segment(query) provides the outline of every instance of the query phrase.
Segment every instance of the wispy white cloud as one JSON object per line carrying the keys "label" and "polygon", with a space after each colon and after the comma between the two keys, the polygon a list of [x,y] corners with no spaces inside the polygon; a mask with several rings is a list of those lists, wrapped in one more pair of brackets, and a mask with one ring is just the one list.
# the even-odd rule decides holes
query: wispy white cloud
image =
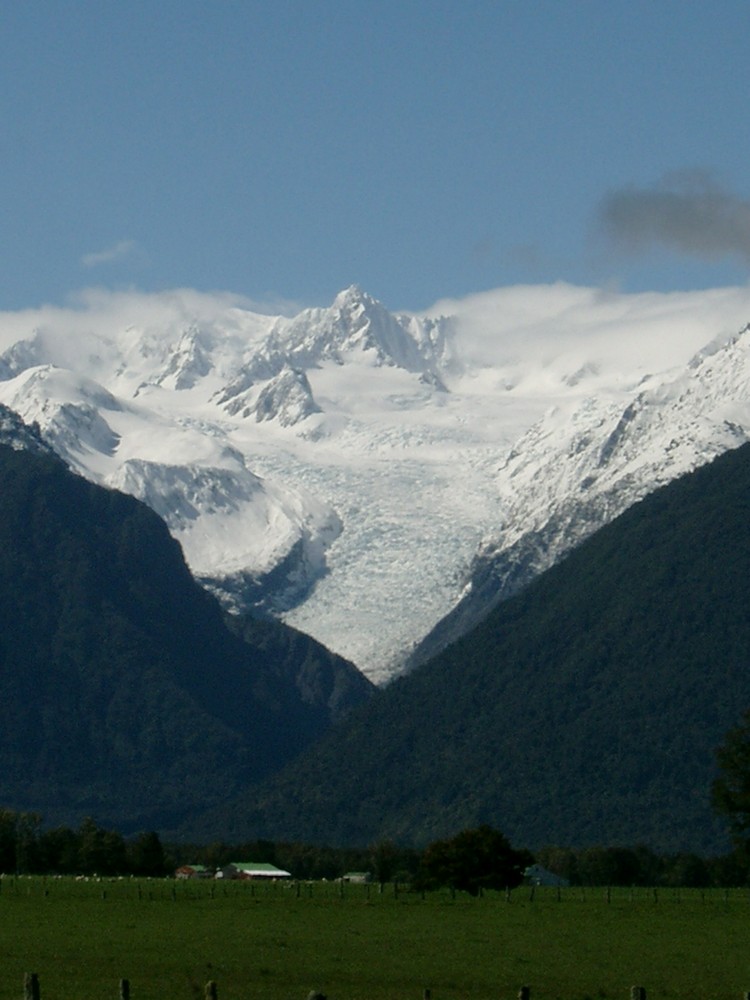
{"label": "wispy white cloud", "polygon": [[91,268],[110,263],[133,255],[137,250],[137,244],[132,240],[120,240],[111,246],[99,251],[88,253],[82,256],[81,262],[86,268]]}
{"label": "wispy white cloud", "polygon": [[[458,299],[443,299],[419,315],[455,317],[458,354],[475,371],[494,366],[513,373],[522,369],[530,356],[553,372],[573,372],[583,362],[595,362],[614,379],[620,372],[634,371],[633,358],[637,358],[639,371],[652,372],[687,363],[691,356],[716,337],[734,333],[744,326],[750,313],[750,285],[668,293],[657,292],[633,293],[559,283],[502,287]],[[177,288],[156,292],[92,287],[70,296],[66,304],[0,313],[0,352],[37,331],[50,342],[54,341],[61,366],[75,368],[73,353],[88,351],[87,330],[114,343],[134,327],[168,339],[178,337],[190,325],[214,324],[226,331],[238,331],[249,341],[267,331],[267,323],[255,321],[252,312],[279,315],[242,296],[227,292]]]}
{"label": "wispy white cloud", "polygon": [[750,263],[750,201],[724,189],[710,172],[705,170],[690,170],[667,174],[651,187],[626,187],[610,192],[599,205],[598,220],[603,233],[619,248],[631,253],[640,253],[655,244],[705,260],[715,260],[727,257],[737,257]]}
{"label": "wispy white cloud", "polygon": [[750,311],[750,285],[683,292],[657,292],[633,293],[559,283],[543,285],[509,286],[457,299],[440,300],[426,312],[430,316],[454,316],[458,329],[458,346],[464,360],[478,366],[512,366],[533,354],[536,360],[553,367],[560,361],[571,372],[579,361],[600,363],[604,372],[632,371],[634,356],[645,373],[687,363],[693,354],[717,337],[735,333],[745,325]]}

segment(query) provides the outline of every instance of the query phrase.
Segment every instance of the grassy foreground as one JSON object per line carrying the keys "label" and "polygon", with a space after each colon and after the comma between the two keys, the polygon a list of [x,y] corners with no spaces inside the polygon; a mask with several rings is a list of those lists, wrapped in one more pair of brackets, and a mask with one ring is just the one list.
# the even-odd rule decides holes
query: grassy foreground
{"label": "grassy foreground", "polygon": [[5,878],[0,887],[0,1000],[22,998],[24,972],[38,973],[42,1000],[118,1000],[120,979],[129,979],[132,1000],[199,1000],[209,979],[216,982],[220,1000],[304,1000],[311,989],[321,990],[333,1000],[421,1000],[426,987],[435,1000],[514,1000],[521,985],[530,985],[533,1000],[629,1000],[631,985],[645,986],[649,998],[738,1000],[750,987],[750,899],[746,891],[690,890],[614,890],[586,889],[547,890],[520,888],[511,895],[488,893],[479,899],[446,893],[418,894],[360,886],[310,885],[260,885],[132,880],[79,882],[71,879]]}

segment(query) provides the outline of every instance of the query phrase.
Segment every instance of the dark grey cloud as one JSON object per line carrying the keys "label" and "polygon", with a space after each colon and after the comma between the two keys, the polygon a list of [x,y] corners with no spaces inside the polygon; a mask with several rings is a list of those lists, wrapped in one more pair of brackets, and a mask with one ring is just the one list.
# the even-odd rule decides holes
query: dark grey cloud
{"label": "dark grey cloud", "polygon": [[710,260],[733,256],[750,262],[750,202],[722,188],[708,171],[695,170],[667,175],[651,188],[628,187],[610,192],[601,202],[598,213],[599,224],[605,235],[618,247],[632,253],[638,253],[655,244],[665,246],[672,250]]}

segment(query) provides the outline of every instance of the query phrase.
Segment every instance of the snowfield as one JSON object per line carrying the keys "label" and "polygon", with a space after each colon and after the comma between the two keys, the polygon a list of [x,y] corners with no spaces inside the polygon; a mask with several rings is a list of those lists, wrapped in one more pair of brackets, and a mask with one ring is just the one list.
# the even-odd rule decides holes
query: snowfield
{"label": "snowfield", "polygon": [[275,614],[353,661],[379,684],[402,670],[412,649],[461,600],[471,600],[473,569],[492,561],[495,599],[508,595],[593,530],[657,486],[749,438],[750,424],[750,290],[741,288],[688,293],[629,295],[562,285],[506,289],[439,304],[424,314],[393,314],[354,285],[340,294],[329,308],[306,309],[293,316],[267,316],[235,296],[178,291],[156,295],[92,292],[70,307],[0,314],[0,401],[40,427],[45,439],[74,469],[95,482],[129,492],[155,508],[181,543],[193,572],[231,607]]}

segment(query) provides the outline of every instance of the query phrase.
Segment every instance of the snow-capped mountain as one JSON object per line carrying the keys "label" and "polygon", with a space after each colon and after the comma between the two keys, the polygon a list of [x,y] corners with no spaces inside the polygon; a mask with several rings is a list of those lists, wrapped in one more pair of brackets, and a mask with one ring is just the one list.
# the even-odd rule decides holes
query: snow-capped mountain
{"label": "snow-capped mountain", "polygon": [[[391,365],[419,375],[427,381],[439,380],[438,368],[446,362],[447,340],[444,321],[398,320],[379,303],[356,286],[352,286],[337,296],[329,309],[307,309],[290,321],[280,318],[272,326],[262,345],[241,368],[237,375],[216,397],[231,415],[241,411],[252,388],[258,384],[271,382],[290,371],[299,373],[328,361],[341,365],[361,355],[375,366]],[[300,419],[313,411],[312,401]]]}
{"label": "snow-capped mountain", "polygon": [[94,293],[78,307],[0,315],[0,401],[40,428],[43,438],[74,469],[96,482],[134,494],[163,515],[195,574],[232,606],[271,612],[349,658],[378,683],[402,669],[415,645],[453,610],[435,645],[555,560],[580,539],[660,484],[746,440],[750,430],[750,290],[733,289],[668,296],[629,296],[561,285],[503,290],[437,306],[424,314],[393,314],[355,285],[340,293],[329,308],[306,309],[291,316],[262,314],[236,298],[183,291],[156,296]]}
{"label": "snow-capped mountain", "polygon": [[478,551],[467,589],[457,606],[416,649],[411,662],[420,663],[483,618],[493,606],[512,595],[594,531],[657,488],[750,439],[750,325],[734,336],[716,341],[697,353],[683,370],[647,377],[626,401],[589,397],[566,413],[554,408],[520,437],[498,468],[497,485],[503,520]]}

